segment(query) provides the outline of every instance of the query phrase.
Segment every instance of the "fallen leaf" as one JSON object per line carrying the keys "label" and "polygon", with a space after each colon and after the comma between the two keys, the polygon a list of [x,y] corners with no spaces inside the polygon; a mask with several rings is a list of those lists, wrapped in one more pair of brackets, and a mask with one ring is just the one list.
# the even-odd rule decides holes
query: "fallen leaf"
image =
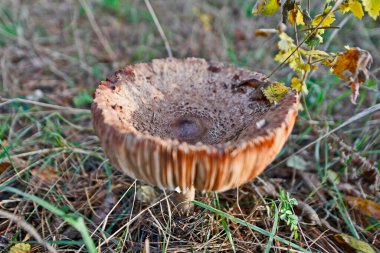
{"label": "fallen leaf", "polygon": [[362,5],[363,3],[364,8],[368,13],[370,17],[371,17],[375,20],[376,20],[380,13],[380,1],[378,0],[362,0]]}
{"label": "fallen leaf", "polygon": [[309,221],[309,225],[317,225],[322,226],[321,221],[318,215],[314,209],[309,205],[306,203],[302,201],[298,200],[298,205],[294,207],[297,214],[299,216],[303,218],[306,218],[307,221]]}
{"label": "fallen leaf", "polygon": [[18,243],[16,244],[10,248],[9,253],[27,253],[31,252],[31,246],[30,244],[22,243]]}
{"label": "fallen leaf", "polygon": [[151,203],[156,199],[157,195],[156,191],[155,190],[152,186],[148,185],[141,185],[138,189],[136,194],[136,198],[141,202],[150,204]]}
{"label": "fallen leaf", "polygon": [[256,15],[260,14],[265,15],[271,15],[277,12],[281,5],[280,0],[258,0],[252,10],[252,14],[256,16]]}
{"label": "fallen leaf", "polygon": [[267,196],[274,197],[278,198],[278,194],[274,185],[269,181],[260,181],[259,185],[255,185],[254,187],[257,192],[261,195],[267,197]]}
{"label": "fallen leaf", "polygon": [[8,162],[3,162],[1,163],[0,164],[0,175],[4,172],[6,172],[4,171],[12,165]]}
{"label": "fallen leaf", "polygon": [[282,83],[273,83],[269,85],[266,88],[262,88],[262,91],[265,97],[268,99],[270,103],[273,103],[281,101],[289,91],[291,89]]}
{"label": "fallen leaf", "polygon": [[375,202],[370,200],[359,198],[360,197],[347,196],[346,199],[347,203],[353,208],[359,211],[363,214],[371,217],[377,220],[380,220],[380,205],[379,205]]}
{"label": "fallen leaf", "polygon": [[359,240],[353,237],[343,233],[338,233],[340,234],[335,234],[333,237],[334,240],[344,252],[366,253],[375,253],[375,252],[371,246],[367,243],[361,240]]}
{"label": "fallen leaf", "polygon": [[305,170],[306,168],[307,163],[306,162],[302,157],[297,155],[293,155],[286,161],[286,165],[289,167],[294,168],[300,170]]}
{"label": "fallen leaf", "polygon": [[53,167],[49,166],[45,166],[44,168],[38,167],[33,168],[31,171],[32,177],[33,175],[36,179],[40,180],[45,183],[52,184],[56,182],[60,177],[57,173]]}

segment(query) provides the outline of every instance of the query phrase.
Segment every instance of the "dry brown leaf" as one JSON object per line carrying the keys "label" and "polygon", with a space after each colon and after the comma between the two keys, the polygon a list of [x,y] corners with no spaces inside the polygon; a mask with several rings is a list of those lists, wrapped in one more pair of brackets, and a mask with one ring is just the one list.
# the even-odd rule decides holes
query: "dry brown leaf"
{"label": "dry brown leaf", "polygon": [[317,225],[321,226],[322,224],[320,219],[318,215],[314,209],[309,205],[306,203],[302,201],[298,200],[298,205],[295,207],[296,211],[297,214],[302,217],[309,221],[310,225]]}
{"label": "dry brown leaf", "polygon": [[260,37],[268,37],[269,35],[278,33],[278,30],[276,29],[272,29],[268,28],[270,29],[256,29],[255,34],[255,36]]}
{"label": "dry brown leaf", "polygon": [[367,215],[377,220],[380,220],[380,205],[373,201],[365,199],[359,198],[360,197],[347,196],[346,199],[347,203],[362,214]]}
{"label": "dry brown leaf", "polygon": [[42,170],[41,167],[36,167],[31,170],[31,174],[37,179],[45,183],[52,184],[56,182],[60,177],[57,173],[53,167],[49,166],[45,166]]}
{"label": "dry brown leaf", "polygon": [[365,82],[368,78],[369,74],[368,69],[373,61],[370,53],[357,47],[353,48],[348,48],[346,52],[338,53],[335,61],[331,65],[334,74],[343,79],[351,82],[351,86],[352,92],[351,99],[352,103],[356,104],[356,101],[359,94],[359,88],[360,84]]}
{"label": "dry brown leaf", "polygon": [[12,165],[8,162],[3,162],[1,163],[0,164],[0,175],[4,172],[5,172],[6,169]]}

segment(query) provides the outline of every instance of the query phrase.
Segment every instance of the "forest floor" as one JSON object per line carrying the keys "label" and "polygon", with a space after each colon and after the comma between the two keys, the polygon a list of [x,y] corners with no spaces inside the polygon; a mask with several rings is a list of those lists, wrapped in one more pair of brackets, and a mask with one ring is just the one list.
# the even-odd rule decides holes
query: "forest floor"
{"label": "forest floor", "polygon": [[[180,216],[166,204],[170,193],[145,185],[122,174],[109,163],[92,128],[90,108],[93,93],[98,83],[120,68],[130,64],[168,56],[164,42],[144,1],[132,0],[88,0],[36,1],[2,0],[0,4],[0,246],[1,252],[21,247],[31,248],[31,252],[45,252],[43,244],[49,244],[58,252],[86,252],[92,241],[100,252],[270,252],[351,252],[358,244],[365,252],[372,252],[364,245],[370,245],[376,252],[380,252],[380,166],[380,114],[379,106],[380,52],[380,24],[367,17],[360,22],[352,16],[343,22],[338,33],[328,29],[324,36],[330,51],[342,51],[345,45],[357,46],[370,51],[374,59],[369,81],[362,85],[357,105],[350,103],[350,85],[332,76],[327,69],[314,74],[307,82],[309,94],[302,102],[304,110],[300,111],[295,128],[283,150],[265,172],[251,182],[236,189],[221,193],[197,193],[194,212],[187,217]],[[169,42],[173,55],[179,58],[192,56],[230,63],[268,74],[279,64],[272,60],[276,52],[277,35],[259,36],[254,32],[259,28],[276,28],[280,17],[255,17],[251,15],[252,1],[169,1],[158,0],[151,3]],[[288,210],[297,214],[298,239],[279,215],[278,206],[295,198],[299,204]],[[291,71],[285,67],[275,72],[271,79],[290,83]],[[366,244],[359,243],[348,238],[355,238]],[[281,192],[288,192],[290,196],[282,196]]]}

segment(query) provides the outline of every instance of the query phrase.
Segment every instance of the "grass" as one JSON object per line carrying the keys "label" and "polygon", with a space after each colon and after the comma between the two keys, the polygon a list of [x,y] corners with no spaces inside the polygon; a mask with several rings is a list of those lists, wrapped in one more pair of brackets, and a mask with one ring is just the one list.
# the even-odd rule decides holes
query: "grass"
{"label": "grass", "polygon": [[[341,50],[346,43],[370,50],[374,58],[370,80],[362,85],[357,107],[349,103],[350,92],[347,84],[322,71],[312,76],[307,83],[309,94],[305,100],[295,128],[286,146],[278,157],[260,177],[234,190],[216,194],[197,194],[194,213],[187,217],[180,217],[173,213],[167,198],[170,193],[157,189],[154,201],[140,199],[139,190],[143,184],[121,174],[108,161],[92,128],[90,109],[92,93],[98,83],[116,70],[128,64],[148,61],[154,58],[166,57],[165,45],[148,10],[143,1],[107,0],[73,2],[66,0],[42,5],[40,1],[17,2],[6,0],[0,3],[0,206],[15,217],[22,217],[44,240],[58,251],[109,252],[166,252],[340,252],[342,246],[334,240],[334,233],[346,233],[368,243],[376,250],[380,250],[380,244],[376,237],[380,230],[378,220],[363,214],[344,200],[347,195],[379,202],[379,159],[380,149],[379,110],[367,110],[379,103],[379,49],[380,33],[375,21],[364,19],[361,23],[351,18],[331,44],[332,49]],[[194,56],[231,63],[269,74],[278,65],[272,61],[276,50],[274,37],[264,38],[254,36],[255,29],[276,27],[278,20],[270,17],[254,18],[249,15],[252,3],[248,1],[160,1],[151,2],[176,57]],[[294,210],[299,220],[299,238],[295,239],[276,206],[273,213],[266,211],[277,198],[281,188],[293,197],[309,206],[322,221],[321,225],[313,225],[313,216],[295,205]],[[0,216],[0,251],[8,252],[15,243],[26,242],[32,246],[32,252],[44,252],[43,246],[18,223]],[[304,171],[286,166],[286,159],[295,154],[306,162]],[[288,83],[292,77],[288,68],[282,68],[270,78]],[[212,31],[206,30],[195,10],[211,16]],[[331,182],[329,174],[338,176],[338,180]],[[325,40],[332,34],[327,30]],[[91,16],[95,17],[95,24],[91,22]],[[369,164],[376,164],[371,170]]]}

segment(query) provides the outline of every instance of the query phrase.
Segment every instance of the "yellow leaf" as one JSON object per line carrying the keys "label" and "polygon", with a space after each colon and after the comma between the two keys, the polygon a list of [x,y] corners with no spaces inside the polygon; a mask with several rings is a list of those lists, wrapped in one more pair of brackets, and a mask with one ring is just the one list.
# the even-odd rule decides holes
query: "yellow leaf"
{"label": "yellow leaf", "polygon": [[280,41],[278,43],[278,48],[283,51],[287,51],[292,50],[297,46],[294,44],[294,40],[284,32],[279,34]]}
{"label": "yellow leaf", "polygon": [[295,89],[299,92],[301,92],[303,84],[301,80],[299,78],[295,77],[294,76],[291,80],[291,88]]}
{"label": "yellow leaf", "polygon": [[[320,27],[329,27],[335,20],[335,18],[334,13],[331,13],[326,16],[326,14],[322,14],[318,15],[313,19],[312,24],[315,28],[317,26]],[[324,33],[324,29],[318,29],[318,32],[316,33],[322,34]]]}
{"label": "yellow leaf", "polygon": [[375,252],[371,246],[367,243],[363,241],[357,239],[353,237],[343,233],[338,233],[340,234],[335,234],[333,237],[334,240],[344,252],[367,253],[375,253]]}
{"label": "yellow leaf", "polygon": [[296,65],[295,70],[300,71],[303,73],[306,72],[310,72],[310,65],[307,63],[303,63],[305,62],[301,61]]}
{"label": "yellow leaf", "polygon": [[284,62],[288,64],[291,69],[301,72],[300,77],[303,73],[311,71],[310,70],[310,65],[303,62],[302,55],[306,55],[306,50],[301,48],[295,49],[297,48],[292,38],[288,36],[285,32],[283,32],[279,34],[280,40],[277,44],[277,46],[279,50],[278,54],[274,57],[274,60],[278,62]]}
{"label": "yellow leaf", "polygon": [[272,83],[267,87],[262,89],[262,91],[264,95],[269,101],[271,103],[273,103],[281,101],[289,91],[291,89],[283,84],[285,83]]}
{"label": "yellow leaf", "polygon": [[300,25],[305,25],[303,15],[298,5],[294,5],[294,9],[289,11],[288,19],[290,23],[294,26],[295,24]]}
{"label": "yellow leaf", "polygon": [[305,25],[304,20],[304,18],[302,12],[301,13],[300,9],[296,8],[298,9],[296,16],[296,24],[299,25]]}
{"label": "yellow leaf", "polygon": [[350,10],[350,9],[348,1],[344,1],[339,7],[339,10],[343,13],[349,12]]}
{"label": "yellow leaf", "polygon": [[362,0],[362,5],[363,3],[364,8],[373,19],[376,20],[380,13],[380,1],[378,0]]}
{"label": "yellow leaf", "polygon": [[364,11],[363,11],[361,3],[360,4],[359,0],[349,0],[349,7],[354,16],[358,18],[358,19],[362,19],[362,18],[364,15]]}
{"label": "yellow leaf", "polygon": [[9,253],[30,253],[31,249],[31,248],[30,244],[22,243],[18,243],[16,244],[10,248],[10,249]]}
{"label": "yellow leaf", "polygon": [[256,15],[260,14],[265,15],[271,15],[277,12],[280,7],[280,0],[257,0],[257,1],[254,7],[253,6],[252,14],[256,16]]}

